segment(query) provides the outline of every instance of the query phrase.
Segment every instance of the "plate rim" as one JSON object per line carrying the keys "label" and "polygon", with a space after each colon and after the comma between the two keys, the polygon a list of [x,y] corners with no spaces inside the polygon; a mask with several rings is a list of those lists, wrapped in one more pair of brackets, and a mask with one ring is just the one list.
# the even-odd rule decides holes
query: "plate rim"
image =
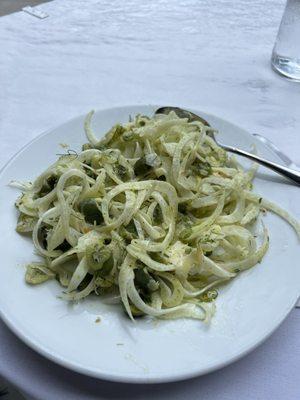
{"label": "plate rim", "polygon": [[[177,372],[159,377],[153,377],[130,375],[126,376],[112,373],[100,372],[94,368],[84,367],[77,362],[71,361],[57,354],[52,354],[50,350],[45,346],[24,334],[15,324],[12,319],[4,313],[0,304],[0,317],[13,334],[28,346],[42,356],[59,365],[70,370],[90,377],[113,382],[144,384],[149,384],[175,382],[198,377],[220,369],[242,358],[259,346],[272,335],[288,316],[298,301],[298,297],[288,304],[283,313],[275,322],[271,330],[267,329],[258,341],[254,340],[253,343],[226,360],[218,363],[214,362],[201,370],[194,369],[190,372]],[[78,119],[84,118],[86,114],[80,114],[65,121],[44,131],[32,139],[19,149],[0,169],[0,178],[14,160],[33,143],[57,129]],[[114,110],[122,110],[128,108],[158,108],[162,105],[146,104],[126,104],[126,105],[96,109],[95,114],[99,112],[108,112]],[[252,136],[246,129],[224,118],[204,110],[198,110],[193,107],[185,107],[195,113],[204,113],[208,116],[218,119],[235,127],[240,130],[243,130],[247,135]],[[265,148],[269,150],[276,159],[281,161],[277,154],[271,149],[263,143],[260,144]],[[254,137],[254,141],[258,140]]]}

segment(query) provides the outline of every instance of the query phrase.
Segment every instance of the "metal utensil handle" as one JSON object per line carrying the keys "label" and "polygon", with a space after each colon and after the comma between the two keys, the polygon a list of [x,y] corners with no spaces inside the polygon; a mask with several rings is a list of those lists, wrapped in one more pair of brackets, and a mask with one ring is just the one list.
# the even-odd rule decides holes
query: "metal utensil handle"
{"label": "metal utensil handle", "polygon": [[294,182],[300,185],[300,172],[273,162],[272,162],[260,157],[243,150],[238,149],[234,147],[225,145],[222,144],[221,147],[230,152],[233,153],[243,156],[260,164],[268,168],[269,168],[285,177]]}

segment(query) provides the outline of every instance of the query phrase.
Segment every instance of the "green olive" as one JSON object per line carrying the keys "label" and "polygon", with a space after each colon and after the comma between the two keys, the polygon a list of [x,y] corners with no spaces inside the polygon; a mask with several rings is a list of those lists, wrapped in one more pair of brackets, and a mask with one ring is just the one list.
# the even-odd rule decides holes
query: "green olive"
{"label": "green olive", "polygon": [[[113,266],[113,259],[112,261],[110,260],[111,256],[111,251],[109,247],[101,243],[94,243],[94,244],[87,247],[85,253],[87,263],[90,269],[94,271],[99,271],[105,266],[105,268],[104,268],[106,272],[111,270]],[[105,265],[105,261],[109,261],[109,262],[106,266]]]}
{"label": "green olive", "polygon": [[103,216],[101,211],[96,201],[92,199],[87,199],[80,202],[79,206],[80,212],[84,215],[85,221],[93,225],[95,221],[97,226],[102,223],[103,221]]}

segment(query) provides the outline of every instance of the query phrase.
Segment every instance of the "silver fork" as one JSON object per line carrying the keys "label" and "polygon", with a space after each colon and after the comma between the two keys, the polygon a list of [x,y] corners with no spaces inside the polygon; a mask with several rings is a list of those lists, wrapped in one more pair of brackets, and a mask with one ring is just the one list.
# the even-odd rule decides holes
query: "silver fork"
{"label": "silver fork", "polygon": [[[224,149],[229,152],[234,153],[263,165],[263,166],[272,170],[299,185],[300,185],[300,171],[295,170],[284,165],[279,164],[268,160],[233,146],[231,146],[218,142],[215,136],[213,130],[206,132],[218,145]],[[209,123],[203,118],[188,110],[177,107],[171,106],[166,106],[158,108],[155,112],[155,114],[168,114],[172,111],[180,117],[183,118],[187,118],[190,122],[195,121],[199,121],[205,125],[209,127]]]}
{"label": "silver fork", "polygon": [[284,162],[286,166],[295,168],[300,170],[300,166],[297,165],[284,153],[272,142],[270,140],[259,134],[254,133],[253,135],[268,147],[274,152],[275,152],[280,159]]}

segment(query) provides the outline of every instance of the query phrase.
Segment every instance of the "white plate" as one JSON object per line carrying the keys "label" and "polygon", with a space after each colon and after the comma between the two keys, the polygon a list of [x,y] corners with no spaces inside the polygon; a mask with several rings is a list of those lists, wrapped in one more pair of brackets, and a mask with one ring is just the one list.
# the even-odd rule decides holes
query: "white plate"
{"label": "white plate", "polygon": [[[2,171],[0,178],[0,223],[2,234],[0,246],[1,262],[0,287],[0,300],[1,316],[10,328],[25,342],[40,353],[63,366],[95,377],[124,382],[162,382],[178,380],[203,374],[228,364],[246,354],[271,334],[285,318],[295,304],[300,290],[299,243],[292,229],[283,221],[272,215],[265,216],[265,223],[270,231],[270,248],[262,263],[241,275],[221,291],[217,300],[217,312],[210,326],[191,320],[157,321],[138,319],[134,325],[117,306],[106,306],[97,298],[87,299],[76,305],[70,305],[56,297],[62,292],[60,286],[54,281],[35,287],[27,286],[24,282],[24,265],[35,258],[31,240],[16,234],[15,229],[17,213],[13,205],[18,193],[6,184],[14,179],[31,180],[57,158],[56,154],[64,151],[58,143],[67,143],[77,151],[85,140],[83,130],[83,115],[40,136],[19,152]],[[300,201],[300,189],[282,181],[277,183],[274,175],[264,170],[264,174],[256,179],[255,190],[297,215],[296,208]],[[260,155],[276,160],[274,154],[244,130],[219,118],[200,112],[214,127],[220,128],[222,141],[246,149],[255,142]],[[94,129],[101,135],[116,122],[126,122],[130,114],[141,113],[151,115],[156,106],[132,106],[98,111],[93,121]],[[101,323],[94,323],[97,317],[101,318]]]}

